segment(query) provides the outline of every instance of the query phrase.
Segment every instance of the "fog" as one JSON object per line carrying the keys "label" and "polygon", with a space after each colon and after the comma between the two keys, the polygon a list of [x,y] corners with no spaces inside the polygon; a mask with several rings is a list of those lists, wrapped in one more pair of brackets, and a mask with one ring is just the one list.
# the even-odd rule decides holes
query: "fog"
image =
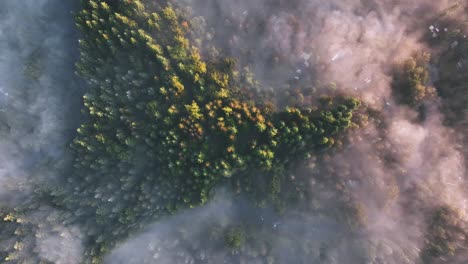
{"label": "fog", "polygon": [[[61,180],[69,158],[68,143],[78,122],[81,89],[78,81],[74,76],[74,62],[77,56],[76,36],[71,11],[78,6],[71,1],[51,0],[3,0],[0,5],[0,147],[0,188],[1,206],[15,207],[27,203],[36,185],[52,186]],[[61,223],[60,212],[48,207],[43,207],[28,211],[23,215],[24,221],[38,227],[32,233],[24,234],[23,242],[30,252],[24,250],[19,254],[31,261],[40,261],[32,257],[36,253],[42,259],[57,263],[77,263],[81,259],[82,247],[78,231]],[[11,238],[1,237],[3,242]]]}
{"label": "fog", "polygon": [[[322,157],[312,158],[306,166],[296,168],[294,173],[301,177],[310,177],[308,189],[311,194],[301,206],[287,209],[285,215],[265,216],[258,210],[239,211],[215,202],[209,205],[168,218],[119,246],[107,259],[108,263],[179,263],[421,263],[436,263],[448,260],[443,258],[423,259],[432,215],[441,208],[450,208],[458,213],[457,225],[466,227],[467,215],[466,166],[458,131],[443,125],[439,98],[431,98],[424,102],[425,111],[423,119],[418,111],[397,101],[392,90],[393,69],[419,51],[432,51],[436,55],[438,50],[428,44],[427,39],[436,38],[445,32],[443,19],[446,14],[463,20],[463,8],[457,8],[452,1],[300,1],[219,1],[178,1],[194,18],[201,30],[195,37],[202,49],[213,42],[220,53],[236,58],[242,64],[251,65],[256,77],[269,89],[334,82],[337,93],[359,97],[367,106],[377,112],[379,117],[370,118],[366,127],[350,133],[344,146]],[[268,252],[258,253],[262,246],[254,245],[248,241],[240,251],[233,253],[219,247],[222,239],[209,240],[206,235],[213,226],[236,225],[252,217],[262,219],[251,236],[257,241],[267,241]],[[350,225],[344,220],[346,212],[339,210],[344,200],[357,206],[360,222]],[[450,263],[465,263],[466,253],[462,246]],[[269,238],[264,238],[264,221],[268,222]],[[224,196],[222,200],[237,201],[238,197]],[[430,86],[437,76],[437,68],[431,75]],[[463,234],[458,234],[463,242]]]}
{"label": "fog", "polygon": [[[468,259],[465,238],[461,231],[455,241],[461,248],[448,258],[424,258],[432,215],[442,208],[450,208],[455,214],[452,225],[468,233],[466,147],[461,139],[463,132],[444,125],[440,99],[436,97],[424,101],[424,118],[418,110],[401,103],[395,97],[392,84],[394,68],[417,52],[426,51],[438,54],[440,48],[429,44],[428,40],[442,35],[450,23],[444,23],[442,13],[464,21],[463,8],[454,8],[455,1],[339,0],[238,0],[177,0],[173,4],[182,6],[194,21],[195,33],[191,36],[207,58],[212,51],[204,48],[214,44],[221,54],[236,58],[240,66],[249,65],[264,89],[277,91],[293,86],[309,86],[326,91],[323,84],[335,83],[333,93],[358,97],[377,114],[368,120],[367,125],[346,135],[342,145],[322,155],[315,156],[291,169],[291,177],[308,178],[306,189],[311,194],[281,214],[270,208],[255,207],[242,197],[221,186],[212,201],[203,206],[167,216],[124,241],[104,258],[107,263],[349,263],[397,264],[406,263],[465,263]],[[85,89],[74,73],[78,50],[72,11],[79,7],[76,1],[50,0],[2,0],[0,11],[0,206],[16,207],[26,203],[37,186],[47,187],[63,185],[70,166],[69,144],[80,122],[81,97]],[[21,253],[59,264],[80,263],[83,257],[85,235],[80,232],[80,227],[65,224],[62,210],[48,206],[41,206],[24,214],[24,220],[36,228],[24,238],[29,251]],[[233,250],[226,247],[226,233],[243,225],[245,244]],[[429,86],[437,79],[437,66],[433,70]],[[347,204],[353,205],[354,210],[348,210]]]}

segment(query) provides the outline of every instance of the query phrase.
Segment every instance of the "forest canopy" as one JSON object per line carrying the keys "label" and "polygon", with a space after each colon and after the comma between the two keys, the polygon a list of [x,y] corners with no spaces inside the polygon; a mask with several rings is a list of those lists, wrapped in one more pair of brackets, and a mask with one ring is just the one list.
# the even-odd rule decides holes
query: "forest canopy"
{"label": "forest canopy", "polygon": [[463,2],[416,0],[409,2],[400,1],[278,0],[80,0],[72,1],[50,0],[27,1],[23,4],[8,0],[0,7],[0,72],[0,147],[0,259],[6,263],[33,264],[223,263],[424,264],[463,263],[468,255],[468,221],[466,179],[468,150],[466,92],[468,10]]}
{"label": "forest canopy", "polygon": [[[234,65],[229,58],[220,58],[216,61],[205,61],[187,37],[190,25],[179,16],[171,6],[147,9],[142,2],[125,0],[112,4],[102,1],[83,1],[83,9],[77,16],[77,25],[82,33],[80,44],[81,53],[78,68],[80,75],[87,80],[90,88],[84,97],[86,121],[81,125],[72,146],[76,154],[74,166],[77,170],[69,180],[75,188],[75,201],[91,215],[98,227],[95,235],[98,244],[111,244],[128,234],[129,229],[184,208],[191,208],[207,203],[214,188],[222,183],[228,183],[239,191],[250,194],[257,203],[280,203],[288,189],[294,189],[295,182],[287,179],[282,172],[287,169],[291,162],[333,145],[335,136],[353,125],[353,113],[360,105],[359,99],[335,97],[329,106],[318,109],[289,107],[272,113],[260,105],[243,99]],[[262,182],[263,188],[253,187]]]}

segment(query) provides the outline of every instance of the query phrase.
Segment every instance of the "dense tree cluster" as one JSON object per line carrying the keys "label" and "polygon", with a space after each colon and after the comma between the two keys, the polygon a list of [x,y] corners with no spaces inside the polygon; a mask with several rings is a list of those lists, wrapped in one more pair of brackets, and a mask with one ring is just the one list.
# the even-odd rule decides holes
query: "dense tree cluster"
{"label": "dense tree cluster", "polygon": [[[119,238],[126,236],[129,230],[140,228],[143,223],[183,208],[195,207],[208,201],[213,187],[222,182],[230,182],[239,191],[250,193],[261,203],[277,201],[286,188],[281,185],[295,184],[282,173],[291,162],[334,144],[334,135],[352,125],[353,112],[361,105],[358,100],[350,98],[337,99],[337,103],[321,110],[290,107],[282,111],[274,112],[260,105],[244,101],[238,92],[233,61],[228,59],[207,63],[186,37],[191,25],[181,19],[170,6],[149,11],[142,2],[125,0],[120,2],[102,1],[83,1],[83,9],[77,16],[77,25],[82,33],[80,59],[77,70],[88,82],[90,90],[83,98],[87,120],[79,129],[72,146],[76,154],[75,167],[77,172],[69,180],[74,188],[75,198],[70,200],[71,206],[82,208],[75,214],[88,224],[90,234],[103,252]],[[101,252],[91,252],[97,256]]]}
{"label": "dense tree cluster", "polygon": [[[41,264],[66,263],[77,263],[77,259],[80,259],[81,235],[79,229],[75,227],[67,227],[65,219],[71,219],[69,215],[67,216],[60,211],[54,210],[48,206],[46,201],[34,201],[32,200],[24,204],[13,209],[6,207],[0,208],[0,258],[3,263],[32,264]],[[40,200],[39,196],[34,195],[34,198]],[[50,250],[53,244],[54,250]]]}
{"label": "dense tree cluster", "polygon": [[429,70],[430,54],[426,53],[420,53],[404,62],[397,71],[394,86],[395,96],[403,103],[415,107],[421,106],[424,101],[435,96],[436,96],[436,89],[429,84]]}
{"label": "dense tree cluster", "polygon": [[[22,264],[31,263],[40,259],[40,258],[37,254],[33,254],[35,245],[35,238],[30,235],[36,233],[37,226],[27,221],[20,215],[8,208],[2,208],[0,211],[0,220],[1,238],[8,238],[8,240],[3,240],[1,247],[0,258],[5,261],[13,262]],[[40,264],[48,264],[51,262],[40,260]]]}
{"label": "dense tree cluster", "polygon": [[426,261],[430,261],[432,259],[453,255],[462,248],[466,247],[467,243],[466,239],[468,234],[466,234],[466,222],[462,219],[461,212],[446,206],[445,207],[437,208],[432,214],[429,221],[427,233],[423,255],[426,259]]}
{"label": "dense tree cluster", "polygon": [[231,227],[226,231],[225,238],[225,242],[228,247],[233,250],[236,250],[241,248],[245,242],[245,237],[246,235],[244,230],[243,227]]}

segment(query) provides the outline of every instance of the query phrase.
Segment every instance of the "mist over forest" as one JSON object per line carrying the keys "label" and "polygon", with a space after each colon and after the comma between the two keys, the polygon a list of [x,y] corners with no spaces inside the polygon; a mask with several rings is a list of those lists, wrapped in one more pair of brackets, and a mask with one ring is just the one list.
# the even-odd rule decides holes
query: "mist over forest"
{"label": "mist over forest", "polygon": [[225,263],[306,264],[411,264],[468,263],[468,6],[465,1],[449,0],[327,0],[2,0],[0,10],[0,262],[16,264],[172,264]]}

